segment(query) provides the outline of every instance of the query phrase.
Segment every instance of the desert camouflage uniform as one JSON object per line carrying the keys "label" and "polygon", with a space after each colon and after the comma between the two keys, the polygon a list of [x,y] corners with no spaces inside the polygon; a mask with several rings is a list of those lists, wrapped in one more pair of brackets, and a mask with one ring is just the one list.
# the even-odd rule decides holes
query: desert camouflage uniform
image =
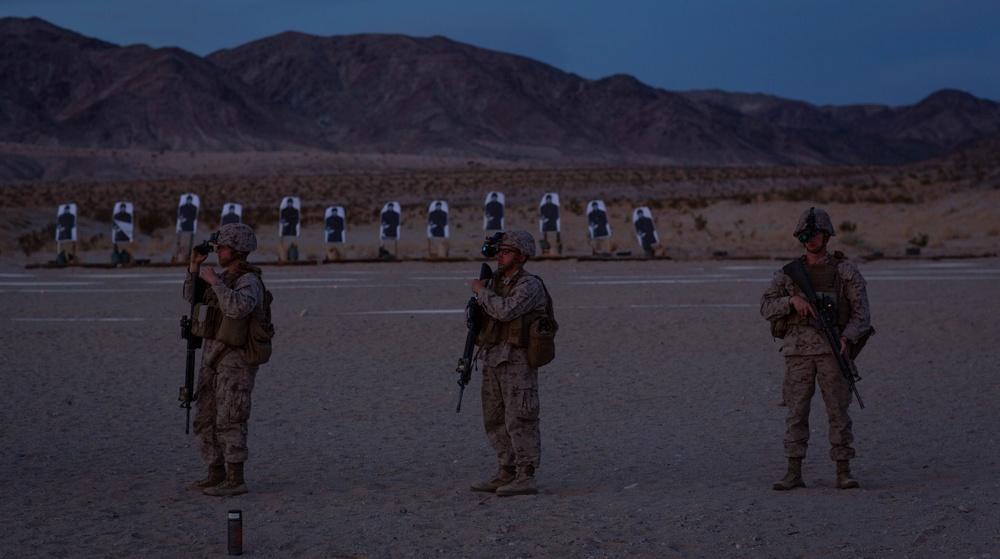
{"label": "desert camouflage uniform", "polygon": [[[848,460],[854,457],[852,422],[848,409],[853,396],[849,383],[842,374],[824,333],[806,320],[792,317],[781,350],[786,360],[787,370],[783,385],[783,401],[787,407],[786,432],[784,443],[786,456],[790,458],[805,458],[809,438],[809,417],[811,400],[818,382],[827,412],[829,424],[830,456],[831,460]],[[865,280],[855,265],[828,254],[816,265],[836,266],[842,283],[843,296],[851,306],[848,321],[841,334],[855,344],[861,336],[870,329],[870,311]],[[762,296],[760,310],[765,319],[772,320],[795,312],[789,300],[794,294],[804,298],[804,294],[785,273],[779,270],[774,275],[770,286]],[[820,286],[815,286],[818,292],[824,289]]]}
{"label": "desert camouflage uniform", "polygon": [[[199,374],[196,406],[193,429],[207,466],[221,466],[225,463],[244,463],[248,457],[247,441],[248,421],[251,409],[251,395],[259,366],[246,364],[244,347],[229,346],[216,340],[205,340],[202,363]],[[264,306],[264,287],[258,276],[259,269],[244,263],[237,274],[227,271],[220,274],[220,281],[213,287],[206,289],[203,301],[216,303],[222,312],[233,318],[247,318],[256,308]],[[183,287],[184,299],[190,302],[193,294],[191,275],[189,273]]]}
{"label": "desert camouflage uniform", "polygon": [[[538,370],[527,363],[527,348],[513,345],[502,338],[497,344],[486,344],[480,349],[479,356],[483,362],[482,392],[483,420],[487,437],[497,454],[500,467],[515,466],[539,467],[541,450],[539,419]],[[537,278],[522,269],[511,278],[505,276],[495,277],[477,295],[477,300],[485,315],[482,331],[487,334],[501,322],[508,322],[520,316],[544,312],[547,300],[543,285]]]}

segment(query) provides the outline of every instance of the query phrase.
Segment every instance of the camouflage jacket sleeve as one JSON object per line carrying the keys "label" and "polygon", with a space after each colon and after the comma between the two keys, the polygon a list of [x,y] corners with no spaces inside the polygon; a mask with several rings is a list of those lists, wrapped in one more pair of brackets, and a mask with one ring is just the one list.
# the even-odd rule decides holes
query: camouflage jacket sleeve
{"label": "camouflage jacket sleeve", "polygon": [[[513,287],[508,297],[502,297],[489,287],[483,288],[477,295],[477,301],[486,314],[502,322],[507,322],[515,318],[536,310],[544,310],[547,302],[545,292],[541,282],[535,276],[525,273]],[[489,285],[493,286],[494,278]]]}
{"label": "camouflage jacket sleeve", "polygon": [[218,298],[219,306],[223,313],[231,318],[238,319],[244,318],[251,314],[257,306],[264,301],[264,290],[261,282],[253,273],[243,273],[232,288],[226,285],[225,276],[212,288]]}
{"label": "camouflage jacket sleeve", "polygon": [[186,270],[185,280],[183,284],[182,293],[183,299],[189,303],[196,302],[198,301],[192,301],[194,294],[194,283],[195,279],[195,275]]}
{"label": "camouflage jacket sleeve", "polygon": [[838,273],[843,283],[844,294],[850,303],[851,312],[847,323],[842,333],[850,342],[854,343],[871,328],[870,309],[867,293],[867,283],[854,263],[846,262],[841,262],[838,267]]}
{"label": "camouflage jacket sleeve", "polygon": [[792,285],[791,279],[782,271],[778,269],[773,276],[770,285],[761,298],[760,303],[760,313],[765,320],[774,320],[790,314],[794,311],[789,301],[790,297],[795,294]]}

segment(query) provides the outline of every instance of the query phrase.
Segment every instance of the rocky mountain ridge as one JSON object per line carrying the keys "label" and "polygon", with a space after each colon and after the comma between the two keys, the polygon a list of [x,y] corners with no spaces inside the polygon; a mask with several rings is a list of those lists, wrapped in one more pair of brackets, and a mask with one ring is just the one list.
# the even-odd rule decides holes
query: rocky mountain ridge
{"label": "rocky mountain ridge", "polygon": [[[91,149],[98,160],[110,150],[166,152],[387,154],[555,165],[811,166],[830,165],[900,165],[926,160],[1000,136],[1000,104],[953,90],[942,90],[911,106],[893,107],[878,105],[822,106],[765,95],[708,91],[673,92],[651,87],[623,74],[592,81],[527,58],[478,48],[441,37],[419,38],[397,35],[314,36],[290,31],[201,57],[177,48],[152,48],[142,45],[119,46],[63,29],[39,19],[0,18],[0,143],[64,149]],[[0,158],[0,181],[73,180],[84,164],[26,155],[22,149],[16,156]],[[90,161],[90,176],[102,176]]]}

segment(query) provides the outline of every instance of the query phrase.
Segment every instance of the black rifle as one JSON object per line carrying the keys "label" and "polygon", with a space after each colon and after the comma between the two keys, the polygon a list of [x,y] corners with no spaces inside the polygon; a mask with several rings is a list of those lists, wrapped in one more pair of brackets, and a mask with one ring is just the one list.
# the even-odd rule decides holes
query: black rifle
{"label": "black rifle", "polygon": [[190,418],[191,402],[196,399],[195,388],[194,384],[196,355],[197,350],[202,347],[202,338],[192,333],[192,326],[194,318],[195,306],[203,297],[207,282],[198,277],[196,273],[192,273],[192,279],[193,297],[192,295],[190,315],[182,317],[180,322],[181,328],[181,338],[187,341],[186,363],[184,385],[179,390],[179,399],[182,408],[186,408],[186,415],[185,434],[190,433]]}
{"label": "black rifle", "polygon": [[[467,304],[466,311],[466,320],[468,331],[462,357],[459,360],[456,372],[460,375],[458,381],[460,388],[456,412],[460,413],[465,386],[469,384],[471,377],[472,365],[476,339],[482,322],[481,310],[474,295]],[[479,280],[489,280],[492,276],[492,271],[488,264],[482,263]]]}
{"label": "black rifle", "polygon": [[862,379],[852,368],[850,361],[841,351],[840,336],[836,329],[831,302],[819,297],[810,280],[802,259],[796,259],[785,265],[782,269],[804,293],[806,298],[817,314],[822,328],[844,378],[848,381],[861,409],[865,407],[854,382]]}

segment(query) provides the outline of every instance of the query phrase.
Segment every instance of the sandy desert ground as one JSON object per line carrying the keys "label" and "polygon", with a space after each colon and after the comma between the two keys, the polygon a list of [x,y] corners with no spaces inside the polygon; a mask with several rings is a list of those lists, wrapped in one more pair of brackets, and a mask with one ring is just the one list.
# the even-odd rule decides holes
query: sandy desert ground
{"label": "sandy desert ground", "polygon": [[986,558],[999,556],[1000,438],[996,417],[999,301],[991,294],[1000,280],[1000,260],[995,258],[863,261],[878,332],[859,360],[864,411],[854,407],[859,490],[836,491],[821,402],[813,407],[813,444],[805,466],[806,489],[776,493],[770,486],[783,472],[782,360],[756,305],[780,259],[615,261],[541,260],[528,266],[547,280],[561,325],[557,360],[541,372],[543,459],[537,496],[502,498],[467,491],[468,484],[494,469],[480,422],[479,379],[474,375],[461,414],[455,414],[455,365],[464,339],[463,308],[477,262],[381,262],[265,267],[265,280],[275,295],[276,353],[259,372],[250,427],[249,494],[222,500],[182,491],[182,485],[202,470],[176,398],[185,360],[177,319],[188,310],[179,296],[182,268],[25,269],[21,261],[0,263],[4,386],[0,416],[0,557],[212,557],[226,554],[226,512],[243,510],[245,556],[373,558],[400,557],[525,558],[529,557]]}
{"label": "sandy desert ground", "polygon": [[[260,557],[510,557],[988,558],[1000,555],[997,398],[998,299],[990,295],[1000,279],[1000,173],[989,154],[900,169],[436,169],[432,162],[408,162],[404,172],[380,159],[349,161],[352,171],[333,176],[280,174],[251,180],[240,176],[91,184],[0,185],[0,332],[8,342],[0,357],[5,383],[0,408],[0,557],[211,557],[226,554],[226,511],[236,508],[244,513],[245,555]],[[177,319],[188,310],[179,295],[183,268],[150,265],[110,269],[110,210],[117,200],[135,201],[138,220],[150,220],[128,248],[135,258],[169,264],[178,248],[172,222],[180,193],[199,192],[207,216],[231,198],[244,204],[262,242],[254,261],[276,264],[281,257],[275,212],[282,196],[300,196],[305,210],[298,254],[316,266],[265,265],[265,279],[275,295],[276,353],[258,376],[251,428],[250,494],[222,500],[186,493],[181,485],[203,472],[175,396],[183,378],[184,350]],[[495,468],[482,429],[476,375],[458,415],[455,366],[465,337],[462,311],[482,240],[482,203],[490,189],[507,194],[507,226],[538,230],[537,205],[544,192],[559,192],[563,203],[562,252],[528,266],[547,280],[561,325],[557,360],[542,371],[543,460],[539,496],[506,499],[469,492],[467,486]],[[859,263],[868,279],[877,334],[859,360],[865,410],[855,409],[858,491],[837,491],[826,450],[824,409],[816,402],[805,489],[780,494],[770,486],[783,472],[782,360],[756,305],[773,271],[800,251],[790,233],[798,213],[814,204],[829,210],[839,231],[832,245]],[[80,204],[78,267],[46,268],[59,250],[51,235],[58,203]],[[403,204],[402,236],[391,262],[378,262],[377,209],[391,199]],[[323,207],[335,204],[348,207],[348,240],[330,264],[320,225]],[[660,240],[654,259],[641,259],[629,216],[638,204],[652,208]],[[437,197],[452,208],[447,252],[426,243],[426,208]],[[592,198],[607,202],[613,238],[597,248],[588,240],[584,208]],[[181,165],[244,173],[249,161],[199,156]],[[278,161],[292,171],[312,164],[295,158]],[[217,225],[209,217],[195,238],[200,241]]]}

